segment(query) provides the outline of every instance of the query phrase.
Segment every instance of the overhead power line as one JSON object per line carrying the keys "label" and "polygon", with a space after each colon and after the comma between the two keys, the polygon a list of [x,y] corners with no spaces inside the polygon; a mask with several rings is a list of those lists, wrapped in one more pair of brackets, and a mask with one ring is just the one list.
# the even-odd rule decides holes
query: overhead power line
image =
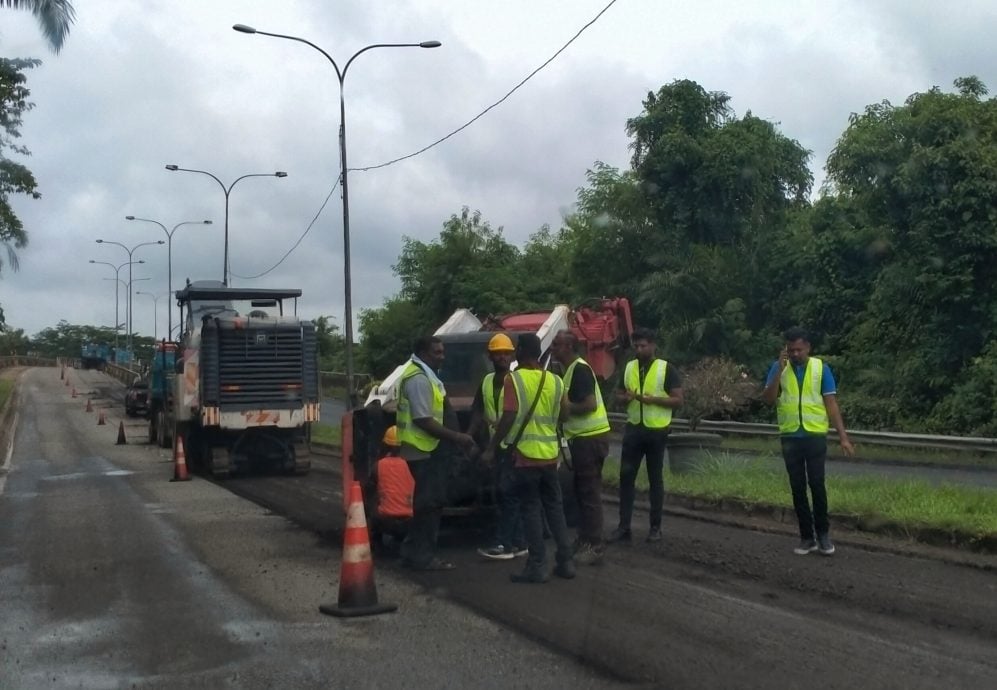
{"label": "overhead power line", "polygon": [[600,19],[602,15],[615,4],[618,0],[611,0],[596,16],[587,23],[559,49],[549,58],[530,73],[497,101],[486,108],[464,124],[439,139],[424,147],[407,155],[396,158],[380,164],[347,169],[351,171],[368,171],[383,168],[419,155],[442,143],[465,129],[496,107],[502,103],[529,81],[533,77],[552,62],[565,50],[585,31]]}

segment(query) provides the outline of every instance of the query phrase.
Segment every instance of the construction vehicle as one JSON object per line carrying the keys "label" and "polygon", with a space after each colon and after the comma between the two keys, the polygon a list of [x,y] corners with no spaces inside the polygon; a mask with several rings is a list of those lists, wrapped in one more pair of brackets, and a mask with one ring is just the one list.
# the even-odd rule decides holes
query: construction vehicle
{"label": "construction vehicle", "polygon": [[[611,387],[618,369],[629,349],[633,328],[630,304],[626,298],[590,300],[574,308],[563,304],[549,310],[517,313],[480,319],[467,309],[457,309],[434,333],[445,344],[445,360],[439,376],[446,386],[448,400],[456,413],[461,429],[467,429],[475,393],[483,378],[493,368],[486,351],[487,341],[497,332],[505,332],[515,341],[522,333],[534,333],[539,337],[544,355],[542,361],[548,362],[548,350],[560,330],[570,330],[578,337],[580,353],[592,367],[601,385]],[[397,386],[406,367],[406,363],[398,367],[369,393],[364,408],[348,413],[350,417],[344,425],[344,440],[349,433],[351,446],[343,451],[344,475],[362,482],[366,495],[374,493],[366,487],[379,450],[379,442],[385,429],[393,423],[397,400]],[[446,514],[464,514],[475,511],[490,501],[492,471],[454,449],[458,459],[454,464],[449,484]]]}
{"label": "construction vehicle", "polygon": [[83,369],[94,369],[102,371],[109,360],[110,348],[104,343],[99,344],[91,342],[82,345],[80,360]]}
{"label": "construction vehicle", "polygon": [[[150,437],[162,443],[170,430],[173,438],[183,438],[188,462],[220,479],[252,468],[302,474],[310,469],[309,437],[311,425],[319,420],[319,382],[317,340],[314,324],[295,315],[301,290],[230,288],[217,281],[197,281],[176,292],[183,334],[174,351],[172,386],[165,372],[170,350],[165,344],[157,351],[162,380],[153,375],[152,388],[168,391],[150,425]],[[293,299],[294,312],[285,314],[285,302]]]}

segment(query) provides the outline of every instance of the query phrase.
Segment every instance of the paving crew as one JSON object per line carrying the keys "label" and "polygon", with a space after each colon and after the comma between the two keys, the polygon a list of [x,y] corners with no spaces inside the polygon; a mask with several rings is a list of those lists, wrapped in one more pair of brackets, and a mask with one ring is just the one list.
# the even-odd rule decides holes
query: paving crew
{"label": "paving crew", "polygon": [[399,456],[399,445],[397,427],[393,425],[388,428],[383,436],[381,456],[375,465],[375,470],[372,477],[377,498],[377,524],[380,532],[401,540],[407,531],[408,525],[413,515],[413,502],[415,483],[406,461]]}
{"label": "paving crew", "polygon": [[578,538],[575,550],[575,560],[582,564],[594,564],[601,561],[604,546],[603,535],[602,478],[603,464],[608,454],[610,426],[599,384],[591,367],[576,351],[578,339],[571,330],[562,330],[556,335],[551,347],[552,356],[565,368],[564,381],[566,396],[563,402],[562,429],[567,442],[573,479],[573,486],[579,512]]}
{"label": "paving crew", "polygon": [[[784,333],[785,346],[769,371],[762,398],[769,404],[776,406],[783,458],[789,477],[795,511],[798,518],[801,542],[793,551],[803,556],[817,550],[824,555],[833,555],[835,548],[830,538],[825,476],[825,463],[827,451],[827,433],[831,422],[837,431],[841,448],[847,456],[854,456],[854,449],[846,432],[836,397],[836,382],[828,365],[818,358],[810,356],[811,346],[809,334],[801,328],[791,328]],[[812,513],[807,493],[808,483],[813,501]]]}
{"label": "paving crew", "polygon": [[[478,549],[479,555],[492,560],[506,560],[525,555],[527,551],[518,494],[515,489],[512,457],[507,449],[497,446],[492,470],[497,508],[496,529],[493,542]],[[494,371],[485,375],[477,389],[473,403],[468,434],[477,439],[482,432],[487,432],[486,447],[494,433],[504,403],[503,388],[514,357],[515,349],[511,338],[504,333],[497,333],[488,342],[487,349]]]}
{"label": "paving crew", "polygon": [[555,575],[568,579],[575,577],[572,547],[565,520],[557,472],[560,449],[557,433],[557,426],[561,412],[564,384],[557,375],[542,368],[540,363],[541,347],[539,338],[532,333],[519,336],[516,351],[518,367],[505,378],[503,412],[484,456],[489,461],[494,457],[500,444],[509,450],[513,457],[515,482],[519,494],[529,552],[524,571],[510,575],[514,583],[541,583],[548,579],[544,537],[544,515],[556,546]]}
{"label": "paving crew", "polygon": [[402,564],[415,570],[451,570],[454,565],[437,557],[436,548],[439,526],[446,497],[446,491],[454,445],[471,452],[475,446],[473,438],[445,425],[444,419],[457,419],[448,409],[449,405],[444,385],[437,373],[444,360],[444,344],[437,336],[423,336],[415,341],[411,358],[398,384],[396,421],[402,456],[407,462],[415,483],[412,520],[401,548]]}
{"label": "paving crew", "polygon": [[626,402],[627,419],[622,443],[619,487],[620,509],[619,525],[610,536],[610,541],[631,542],[631,526],[635,497],[635,481],[642,461],[646,458],[650,505],[648,542],[660,541],[664,496],[663,470],[667,439],[674,410],[684,403],[680,372],[665,360],[656,357],[656,340],[654,331],[646,328],[637,328],[631,338],[637,357],[628,363],[624,372],[624,389],[619,396]]}

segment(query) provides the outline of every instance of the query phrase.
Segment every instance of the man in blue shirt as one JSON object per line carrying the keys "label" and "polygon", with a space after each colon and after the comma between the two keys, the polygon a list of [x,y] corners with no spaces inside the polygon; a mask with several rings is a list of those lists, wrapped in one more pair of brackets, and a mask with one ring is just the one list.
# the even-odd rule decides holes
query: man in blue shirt
{"label": "man in blue shirt", "polygon": [[[836,397],[836,384],[830,369],[822,360],[810,356],[811,346],[808,333],[801,328],[791,328],[784,335],[786,345],[769,371],[762,397],[766,403],[776,406],[784,461],[789,476],[794,506],[798,518],[801,540],[794,552],[802,556],[818,550],[824,555],[832,555],[835,549],[830,539],[826,490],[824,478],[827,449],[827,433],[831,423],[836,429],[841,447],[846,455],[854,456],[854,449],[845,430]],[[807,493],[808,484],[814,501],[812,513]]]}

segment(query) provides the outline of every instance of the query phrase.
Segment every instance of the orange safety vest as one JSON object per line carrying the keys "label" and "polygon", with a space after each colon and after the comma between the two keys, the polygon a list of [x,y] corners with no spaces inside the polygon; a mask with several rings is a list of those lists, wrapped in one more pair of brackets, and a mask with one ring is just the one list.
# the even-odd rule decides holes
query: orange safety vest
{"label": "orange safety vest", "polygon": [[385,456],[378,461],[377,470],[378,514],[382,517],[411,518],[413,514],[413,498],[415,487],[415,483],[406,461],[398,456]]}

